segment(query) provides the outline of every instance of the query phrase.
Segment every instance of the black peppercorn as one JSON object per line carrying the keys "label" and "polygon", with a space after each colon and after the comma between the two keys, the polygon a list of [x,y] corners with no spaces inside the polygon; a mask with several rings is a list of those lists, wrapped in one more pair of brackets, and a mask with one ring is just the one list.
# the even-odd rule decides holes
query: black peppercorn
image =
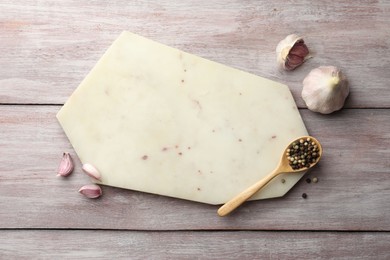
{"label": "black peppercorn", "polygon": [[286,155],[289,161],[289,163],[292,169],[297,170],[301,169],[302,168],[310,168],[310,164],[315,163],[319,157],[318,149],[318,145],[314,142],[310,142],[311,140],[312,139],[306,141],[302,139],[299,140],[294,142],[289,146]]}

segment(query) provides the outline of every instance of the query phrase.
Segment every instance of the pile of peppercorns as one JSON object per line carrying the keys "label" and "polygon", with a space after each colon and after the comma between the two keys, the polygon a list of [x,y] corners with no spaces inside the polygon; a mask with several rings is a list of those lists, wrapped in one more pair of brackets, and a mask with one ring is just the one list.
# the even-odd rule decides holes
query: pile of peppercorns
{"label": "pile of peppercorns", "polygon": [[311,164],[315,163],[319,157],[319,149],[318,144],[310,138],[304,139],[300,139],[292,143],[288,148],[286,154],[288,161],[289,159],[289,164],[293,170],[297,170],[303,168],[309,168]]}

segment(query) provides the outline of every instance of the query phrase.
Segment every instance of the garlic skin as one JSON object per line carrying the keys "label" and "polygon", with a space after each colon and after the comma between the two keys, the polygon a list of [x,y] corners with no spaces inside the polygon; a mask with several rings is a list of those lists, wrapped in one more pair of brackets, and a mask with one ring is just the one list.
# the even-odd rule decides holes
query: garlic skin
{"label": "garlic skin", "polygon": [[328,114],[341,109],[349,93],[349,88],[347,79],[343,73],[336,67],[332,66],[321,66],[311,71],[303,81],[302,97],[308,108],[312,111],[324,114]]}
{"label": "garlic skin", "polygon": [[72,159],[69,153],[63,153],[63,156],[60,163],[58,170],[57,176],[66,177],[72,173],[74,169],[74,164]]}
{"label": "garlic skin", "polygon": [[79,193],[83,194],[85,196],[92,199],[100,197],[102,195],[102,191],[100,187],[101,186],[99,186],[95,184],[88,184],[90,185],[86,185],[82,186],[79,190]]}
{"label": "garlic skin", "polygon": [[82,169],[86,174],[95,179],[101,181],[101,176],[100,172],[92,165],[87,163],[85,164],[83,164]]}
{"label": "garlic skin", "polygon": [[288,71],[293,70],[304,63],[307,58],[309,51],[305,43],[304,42],[303,38],[295,34],[291,34],[279,42],[276,48],[277,61],[279,68],[283,69]]}

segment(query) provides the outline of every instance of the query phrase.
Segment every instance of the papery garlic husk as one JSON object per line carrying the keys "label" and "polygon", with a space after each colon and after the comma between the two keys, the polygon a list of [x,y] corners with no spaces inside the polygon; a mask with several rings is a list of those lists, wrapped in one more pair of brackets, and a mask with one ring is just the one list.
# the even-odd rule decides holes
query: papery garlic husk
{"label": "papery garlic husk", "polygon": [[102,191],[100,187],[101,186],[99,186],[95,184],[88,184],[90,185],[86,185],[82,186],[79,190],[79,194],[80,193],[87,197],[88,198],[97,198],[101,196],[102,195]]}
{"label": "papery garlic husk", "polygon": [[69,153],[63,153],[63,156],[60,163],[58,170],[57,176],[65,177],[69,175],[73,172],[74,168],[74,164],[72,159]]}
{"label": "papery garlic husk", "polygon": [[349,93],[349,89],[348,82],[345,76],[337,67],[331,66],[321,66],[311,71],[303,81],[302,97],[309,109],[315,112],[326,114],[328,114],[341,109]]}
{"label": "papery garlic husk", "polygon": [[305,62],[308,57],[309,51],[305,43],[304,42],[303,38],[295,34],[289,35],[281,41],[279,43],[276,48],[277,57],[277,61],[279,68],[286,70],[293,70]]}
{"label": "papery garlic husk", "polygon": [[82,169],[86,174],[95,179],[101,181],[101,176],[100,172],[92,165],[87,163],[85,164],[83,164]]}

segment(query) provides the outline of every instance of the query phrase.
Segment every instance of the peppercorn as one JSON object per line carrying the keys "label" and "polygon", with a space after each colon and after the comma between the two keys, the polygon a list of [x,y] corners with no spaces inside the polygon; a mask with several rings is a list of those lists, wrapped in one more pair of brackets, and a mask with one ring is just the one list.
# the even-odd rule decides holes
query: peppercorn
{"label": "peppercorn", "polygon": [[303,168],[310,168],[310,164],[315,163],[319,157],[319,153],[318,144],[313,141],[309,138],[304,139],[300,139],[292,143],[287,150],[286,156],[289,161],[290,166],[295,170]]}
{"label": "peppercorn", "polygon": [[302,198],[306,199],[307,198],[307,194],[305,193],[303,193],[302,196]]}

